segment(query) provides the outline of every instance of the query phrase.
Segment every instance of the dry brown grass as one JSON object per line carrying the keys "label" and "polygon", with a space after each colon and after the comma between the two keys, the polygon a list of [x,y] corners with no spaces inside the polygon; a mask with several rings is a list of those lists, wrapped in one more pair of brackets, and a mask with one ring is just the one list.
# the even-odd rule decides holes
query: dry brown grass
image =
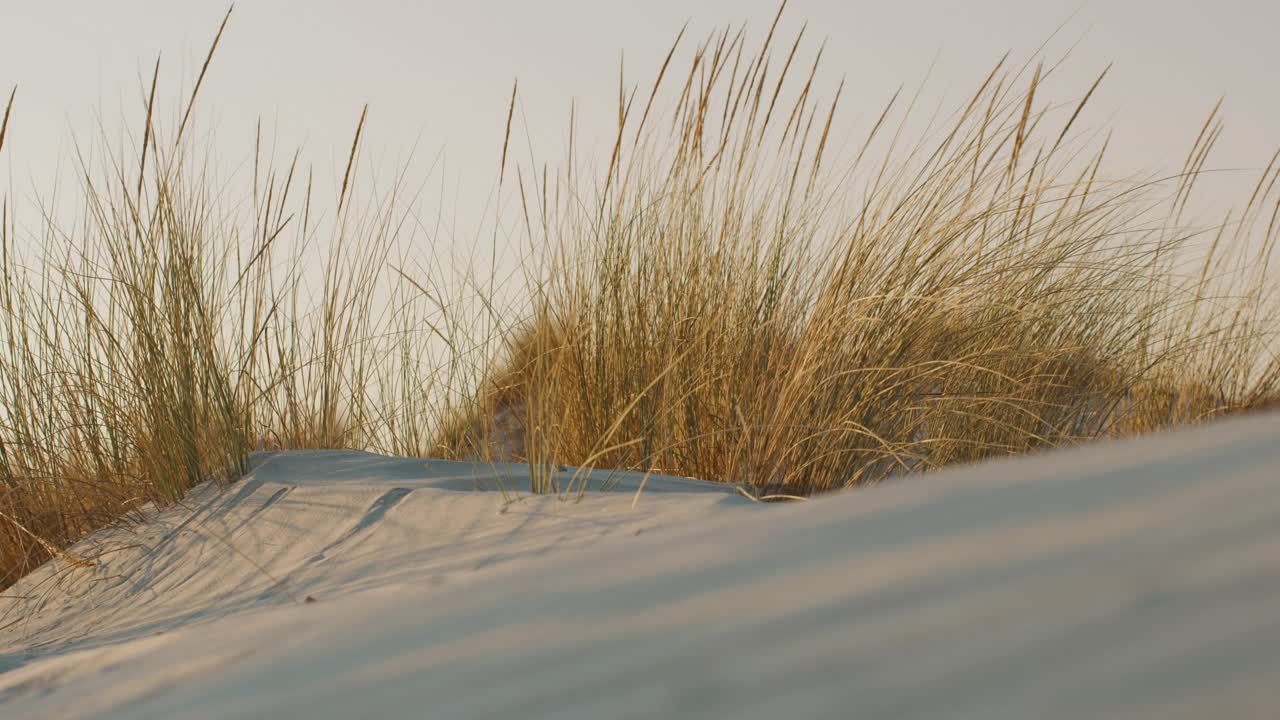
{"label": "dry brown grass", "polygon": [[786,44],[772,31],[754,51],[743,31],[725,30],[692,49],[688,71],[676,73],[681,37],[649,88],[620,88],[613,152],[595,173],[571,151],[559,174],[509,160],[515,90],[502,149],[500,189],[516,202],[532,255],[523,312],[494,303],[493,278],[451,277],[406,220],[397,187],[367,196],[359,190],[362,113],[335,201],[324,203],[295,157],[277,166],[258,148],[249,203],[223,202],[187,127],[201,82],[186,101],[180,125],[167,131],[156,123],[154,84],[132,152],[83,159],[82,220],[66,228],[47,216],[34,262],[19,256],[17,226],[4,203],[0,371],[0,589],[96,529],[147,506],[175,501],[196,482],[237,478],[254,448],[345,447],[414,455],[528,462],[537,469],[538,491],[556,491],[550,469],[560,464],[649,470],[740,483],[755,496],[796,495],[875,482],[892,476],[1095,438],[1138,433],[1272,405],[1280,399],[1274,287],[1268,265],[1277,241],[1277,168],[1272,158],[1245,206],[1205,233],[1182,218],[1222,126],[1215,109],[1177,175],[1153,182],[1111,178],[1104,169],[1105,150],[1077,131],[1093,88],[1061,106],[1041,97],[1055,66],[1000,64],[955,112],[934,118],[913,144],[913,103],[895,96],[865,141],[846,155],[835,151],[840,89],[824,94],[800,37]]}
{"label": "dry brown grass", "polygon": [[[1221,128],[1215,108],[1177,176],[1157,181],[1116,181],[1102,171],[1106,143],[1091,149],[1072,132],[1094,89],[1062,106],[1043,101],[1041,86],[1054,67],[998,65],[968,100],[915,146],[904,143],[912,111],[894,115],[894,101],[847,165],[826,156],[840,91],[820,102],[812,62],[799,60],[801,41],[779,45],[772,30],[759,49],[750,51],[742,32],[724,31],[694,48],[688,72],[676,77],[667,59],[651,89],[619,92],[619,125],[608,170],[596,177],[520,173],[519,193],[530,241],[545,251],[556,271],[534,278],[534,317],[523,326],[480,414],[453,424],[446,445],[498,447],[533,464],[604,465],[739,482],[760,493],[806,493],[876,482],[889,476],[1101,437],[1143,432],[1274,404],[1280,396],[1274,285],[1265,268],[1276,246],[1277,168],[1272,158],[1244,209],[1207,234],[1213,245],[1196,273],[1180,272],[1205,235],[1179,220]],[[496,444],[489,419],[499,412],[519,425]]]}
{"label": "dry brown grass", "polygon": [[[246,470],[249,452],[260,448],[385,447],[383,407],[373,407],[374,386],[386,372],[374,362],[388,351],[387,320],[413,322],[413,306],[391,316],[374,307],[397,234],[398,208],[391,202],[359,205],[356,182],[364,115],[359,120],[339,193],[322,225],[312,177],[293,160],[273,167],[258,143],[249,198],[226,203],[193,142],[189,121],[226,22],[215,38],[176,128],[163,129],[157,121],[155,78],[130,152],[80,157],[79,220],[68,227],[47,211],[37,237],[21,237],[6,197],[0,235],[3,240],[3,286],[0,290],[0,589],[88,534],[150,505],[173,503],[197,482],[234,480]],[[318,287],[306,286],[307,270],[319,271]],[[23,257],[22,248],[40,248],[40,257]],[[18,103],[10,96],[5,119]]]}

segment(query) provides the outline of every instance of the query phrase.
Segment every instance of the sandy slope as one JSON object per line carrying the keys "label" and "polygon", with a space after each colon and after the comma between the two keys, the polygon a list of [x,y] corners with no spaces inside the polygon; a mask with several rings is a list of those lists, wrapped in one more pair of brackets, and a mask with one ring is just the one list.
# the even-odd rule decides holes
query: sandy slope
{"label": "sandy slope", "polygon": [[839,717],[889,718],[1272,717],[1280,703],[1280,414],[1161,436],[966,468],[804,504],[761,507],[707,483],[654,477],[632,510],[636,475],[575,505],[544,497],[505,503],[488,467],[331,452],[264,455],[252,475],[226,492],[198,489],[189,508],[169,510],[131,532],[117,531],[92,538],[97,545],[125,545],[94,570],[71,573],[52,563],[11,590],[35,600],[0,600],[0,713],[2,718],[80,717],[438,717],[442,718]]}

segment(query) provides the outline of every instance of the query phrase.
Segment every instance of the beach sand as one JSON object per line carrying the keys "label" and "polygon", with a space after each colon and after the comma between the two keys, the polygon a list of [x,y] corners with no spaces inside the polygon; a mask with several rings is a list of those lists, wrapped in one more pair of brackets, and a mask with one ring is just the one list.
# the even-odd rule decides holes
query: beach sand
{"label": "beach sand", "polygon": [[73,556],[99,558],[91,570],[54,560],[0,597],[0,718],[216,718],[766,718],[831,717],[884,718],[1273,717],[1280,702],[1280,414],[1268,414],[1122,442],[1108,442],[937,472],[804,502],[757,504],[724,484],[596,471],[581,501],[529,495],[527,467],[400,459],[347,451],[257,453],[251,474],[227,488],[200,486],[185,501],[138,524],[97,533],[70,550]]}

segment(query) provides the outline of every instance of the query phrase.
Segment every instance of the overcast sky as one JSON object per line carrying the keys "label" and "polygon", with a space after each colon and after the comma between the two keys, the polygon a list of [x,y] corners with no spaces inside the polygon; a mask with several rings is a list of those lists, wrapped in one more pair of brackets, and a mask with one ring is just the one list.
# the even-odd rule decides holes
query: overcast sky
{"label": "overcast sky", "polygon": [[[758,41],[777,9],[774,0],[474,2],[240,0],[202,97],[201,128],[213,132],[220,161],[234,163],[246,159],[259,116],[283,146],[303,145],[321,174],[341,165],[362,104],[370,103],[369,156],[375,164],[394,165],[416,142],[425,163],[444,151],[448,177],[462,182],[464,215],[479,205],[494,182],[508,95],[517,76],[532,143],[548,158],[558,157],[571,97],[583,108],[585,137],[607,137],[620,58],[634,81],[650,79],[676,32],[688,20],[694,38],[726,24],[746,21]],[[1109,62],[1115,63],[1087,122],[1116,129],[1114,161],[1132,171],[1179,163],[1209,108],[1223,95],[1228,125],[1215,165],[1259,168],[1280,142],[1280,95],[1274,75],[1280,64],[1280,3],[1257,0],[1124,0],[1065,3],[1030,0],[904,1],[792,0],[784,17],[784,32],[795,32],[805,20],[814,43],[826,38],[825,73],[831,84],[846,76],[845,112],[872,117],[896,86],[920,82],[936,56],[931,84],[939,93],[971,91],[1006,49],[1023,59],[1064,22],[1050,56],[1077,45],[1059,85],[1080,93]],[[141,87],[158,53],[163,57],[162,84],[176,108],[177,90],[189,88],[226,5],[215,1],[149,0],[0,0],[0,91],[19,86],[7,157],[0,158],[18,194],[43,186],[60,166],[65,174],[71,137],[93,140],[98,122],[110,133],[139,120]]]}

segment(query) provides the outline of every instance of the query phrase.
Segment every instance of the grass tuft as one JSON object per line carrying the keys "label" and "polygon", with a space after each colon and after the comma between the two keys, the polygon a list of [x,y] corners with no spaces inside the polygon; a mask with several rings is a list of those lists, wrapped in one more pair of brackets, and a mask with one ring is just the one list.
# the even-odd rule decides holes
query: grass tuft
{"label": "grass tuft", "polygon": [[[1044,85],[1057,66],[998,64],[954,111],[922,118],[906,95],[894,94],[862,141],[851,144],[841,120],[842,84],[825,90],[819,78],[822,48],[779,35],[777,19],[754,49],[743,30],[725,29],[688,48],[683,29],[646,88],[619,83],[616,131],[606,163],[583,162],[570,121],[570,150],[559,173],[517,162],[510,153],[518,86],[513,85],[499,167],[499,191],[512,200],[531,269],[515,294],[494,276],[447,268],[396,186],[366,192],[359,181],[367,107],[360,114],[335,200],[327,204],[297,155],[278,163],[255,141],[252,187],[245,199],[224,197],[189,130],[199,92],[227,23],[224,18],[173,133],[156,121],[158,62],[135,141],[101,157],[80,155],[79,218],[66,226],[47,210],[35,235],[20,232],[7,196],[0,222],[0,590],[52,557],[84,565],[66,549],[92,530],[178,499],[196,483],[239,478],[254,449],[356,448],[408,455],[529,463],[537,491],[580,495],[582,486],[557,487],[557,465],[622,468],[733,482],[755,500],[791,499],[955,464],[1153,430],[1276,405],[1280,398],[1276,294],[1270,267],[1280,231],[1280,155],[1271,155],[1245,203],[1219,223],[1196,227],[1187,208],[1223,125],[1215,106],[1176,175],[1154,179],[1111,178],[1103,167],[1109,144],[1079,130],[1105,71],[1076,98],[1051,103]],[[15,90],[0,122],[0,152],[4,147]]]}

